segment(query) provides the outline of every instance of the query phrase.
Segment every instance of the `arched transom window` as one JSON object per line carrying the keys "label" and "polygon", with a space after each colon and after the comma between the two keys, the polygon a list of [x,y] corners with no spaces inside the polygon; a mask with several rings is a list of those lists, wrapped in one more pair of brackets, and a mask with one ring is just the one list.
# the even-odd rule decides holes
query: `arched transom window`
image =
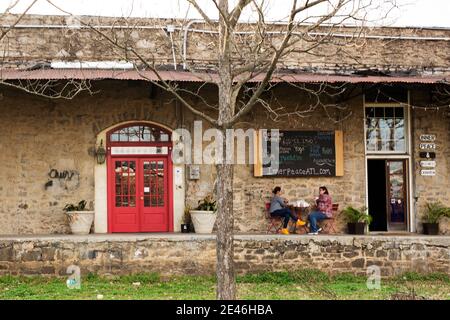
{"label": "arched transom window", "polygon": [[147,143],[170,142],[170,133],[166,130],[159,127],[148,124],[132,124],[134,125],[122,127],[110,133],[110,142],[140,142]]}

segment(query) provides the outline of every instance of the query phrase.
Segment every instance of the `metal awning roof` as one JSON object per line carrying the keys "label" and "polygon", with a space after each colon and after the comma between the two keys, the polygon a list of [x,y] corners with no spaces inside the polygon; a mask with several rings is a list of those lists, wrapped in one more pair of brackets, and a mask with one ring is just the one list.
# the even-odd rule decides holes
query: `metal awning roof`
{"label": "metal awning roof", "polygon": [[[0,71],[0,80],[67,80],[71,79],[78,80],[100,80],[104,79],[127,80],[147,80],[158,81],[158,78],[154,72],[150,71],[122,70],[88,69],[49,69],[27,70],[4,69]],[[450,82],[450,75],[434,76],[373,76],[337,75],[314,73],[278,73],[273,76],[271,82],[313,83],[416,83],[429,84],[445,82]],[[212,82],[217,82],[219,76],[214,73],[200,73],[196,74],[185,71],[158,71],[161,78],[166,81],[195,82],[204,82],[206,79]],[[259,82],[264,78],[264,74],[259,74],[248,82]]]}

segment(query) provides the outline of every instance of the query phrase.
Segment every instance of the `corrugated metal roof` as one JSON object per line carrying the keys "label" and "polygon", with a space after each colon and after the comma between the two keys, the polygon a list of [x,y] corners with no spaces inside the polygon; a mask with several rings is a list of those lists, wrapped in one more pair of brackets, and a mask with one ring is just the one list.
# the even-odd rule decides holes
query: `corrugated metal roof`
{"label": "corrugated metal roof", "polygon": [[[51,69],[25,70],[4,69],[0,71],[0,80],[59,80],[63,79],[88,80],[114,79],[119,80],[150,80],[155,81],[159,80],[155,73],[151,71],[121,70],[87,69]],[[357,76],[335,75],[306,73],[278,73],[273,76],[271,82],[323,83],[418,83],[429,84],[450,81],[450,76],[444,75],[440,76]],[[218,75],[213,73],[202,73],[196,74],[184,71],[158,71],[159,74],[163,80],[168,81],[205,82],[204,78],[215,83],[218,79]],[[263,80],[265,74],[259,74],[248,82],[259,82]]]}
{"label": "corrugated metal roof", "polygon": [[327,83],[394,83],[428,83],[430,84],[445,81],[446,77],[445,76],[437,77],[404,76],[393,77],[389,76],[353,76],[337,75],[315,74],[306,73],[308,74],[284,74],[282,75],[278,74],[274,76],[273,82],[287,82],[310,83],[324,82]]}

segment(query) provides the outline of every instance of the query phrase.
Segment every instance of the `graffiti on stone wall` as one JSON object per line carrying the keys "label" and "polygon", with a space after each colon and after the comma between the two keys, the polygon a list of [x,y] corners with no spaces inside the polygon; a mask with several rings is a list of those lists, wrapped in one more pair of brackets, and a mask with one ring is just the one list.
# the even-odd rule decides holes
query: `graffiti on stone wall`
{"label": "graffiti on stone wall", "polygon": [[48,172],[48,180],[45,184],[45,189],[54,188],[62,190],[73,190],[79,188],[79,172],[75,170],[60,170],[53,168]]}
{"label": "graffiti on stone wall", "polygon": [[52,179],[61,179],[71,181],[73,177],[77,174],[79,173],[74,170],[67,170],[59,171],[56,169],[51,169],[49,173],[49,177]]}

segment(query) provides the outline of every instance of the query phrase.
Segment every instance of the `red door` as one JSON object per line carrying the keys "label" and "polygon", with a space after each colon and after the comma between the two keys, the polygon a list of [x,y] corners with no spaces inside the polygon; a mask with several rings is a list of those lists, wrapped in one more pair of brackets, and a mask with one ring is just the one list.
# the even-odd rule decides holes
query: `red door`
{"label": "red door", "polygon": [[141,227],[140,231],[145,232],[153,232],[168,231],[168,198],[167,159],[163,158],[153,158],[149,159],[140,159],[139,164],[139,177],[140,181],[139,196]]}
{"label": "red door", "polygon": [[169,190],[168,186],[169,178],[168,161],[166,157],[144,158],[114,158],[110,158],[109,175],[110,184],[109,186],[110,232],[165,232],[169,231]]}

